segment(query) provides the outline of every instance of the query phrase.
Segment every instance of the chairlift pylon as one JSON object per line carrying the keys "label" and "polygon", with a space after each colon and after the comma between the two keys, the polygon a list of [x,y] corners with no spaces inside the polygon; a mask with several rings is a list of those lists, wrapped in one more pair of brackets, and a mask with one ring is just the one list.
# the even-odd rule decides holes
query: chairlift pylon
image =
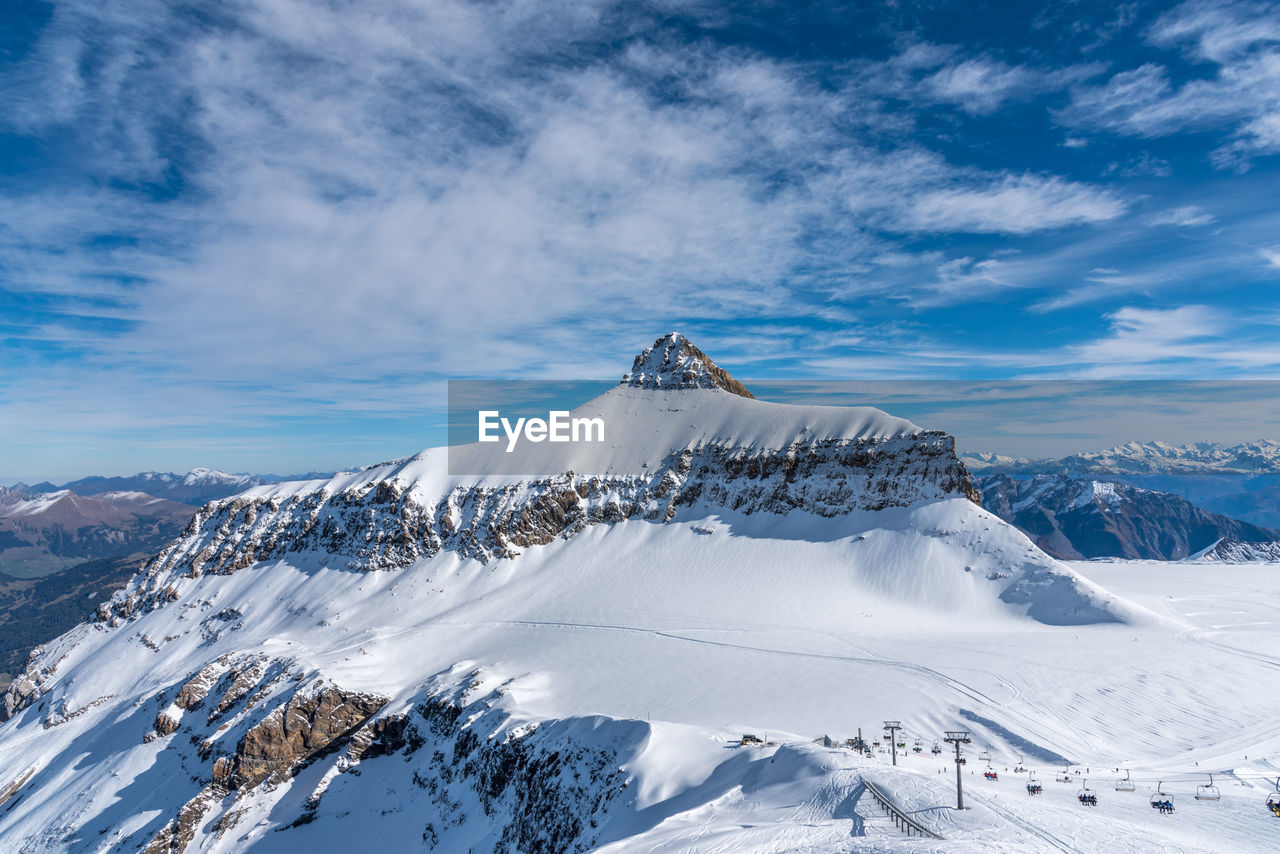
{"label": "chairlift pylon", "polygon": [[1209,784],[1201,786],[1197,786],[1196,792],[1194,796],[1196,800],[1218,801],[1221,797],[1219,789],[1213,783],[1212,774],[1209,774]]}
{"label": "chairlift pylon", "polygon": [[1116,780],[1115,786],[1115,790],[1119,792],[1132,792],[1136,790],[1136,784],[1131,780],[1129,770],[1125,769],[1125,778]]}

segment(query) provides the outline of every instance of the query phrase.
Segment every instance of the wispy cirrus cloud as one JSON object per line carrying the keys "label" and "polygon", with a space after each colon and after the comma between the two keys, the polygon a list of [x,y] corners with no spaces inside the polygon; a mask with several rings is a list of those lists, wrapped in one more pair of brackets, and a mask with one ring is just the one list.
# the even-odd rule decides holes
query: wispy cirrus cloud
{"label": "wispy cirrus cloud", "polygon": [[1195,227],[1209,225],[1217,220],[1214,216],[1197,205],[1184,205],[1155,213],[1147,217],[1147,223],[1154,226],[1169,225],[1187,227]]}
{"label": "wispy cirrus cloud", "polygon": [[904,228],[928,231],[959,231],[1025,233],[1068,225],[1105,222],[1119,217],[1127,209],[1124,200],[1111,191],[1051,176],[1005,175],[997,182],[978,187],[955,187],[921,192],[914,197],[900,222]]}
{"label": "wispy cirrus cloud", "polygon": [[1147,29],[1147,39],[1152,45],[1182,52],[1189,63],[1212,66],[1212,74],[1199,72],[1179,82],[1166,64],[1151,61],[1115,74],[1103,83],[1075,87],[1070,104],[1055,114],[1068,126],[1100,128],[1123,134],[1154,138],[1185,131],[1226,130],[1229,137],[1212,154],[1213,162],[1220,167],[1248,168],[1253,158],[1280,151],[1280,10],[1280,4],[1263,0],[1189,0],[1160,15]]}

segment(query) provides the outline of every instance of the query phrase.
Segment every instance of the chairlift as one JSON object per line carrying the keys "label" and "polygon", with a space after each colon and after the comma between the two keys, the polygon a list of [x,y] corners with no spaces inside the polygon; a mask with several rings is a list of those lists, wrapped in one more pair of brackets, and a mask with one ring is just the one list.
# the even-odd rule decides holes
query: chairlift
{"label": "chairlift", "polygon": [[1274,816],[1280,818],[1280,776],[1275,783],[1276,792],[1269,794],[1266,802],[1266,806]]}
{"label": "chairlift", "polygon": [[990,762],[991,758],[990,749],[988,745],[979,755],[979,759],[982,761]]}
{"label": "chairlift", "polygon": [[1043,786],[1034,779],[1034,772],[1029,772],[1029,778],[1026,787],[1028,794],[1032,796],[1040,794],[1043,792]]}
{"label": "chairlift", "polygon": [[1087,779],[1082,780],[1082,787],[1077,796],[1079,803],[1086,806],[1097,807],[1097,796],[1095,792],[1087,786]]}
{"label": "chairlift", "polygon": [[931,749],[931,754],[937,755],[941,753],[942,751],[939,744],[935,740],[935,742]]}
{"label": "chairlift", "polygon": [[1062,775],[1056,778],[1056,782],[1063,783],[1072,783],[1072,778],[1069,772],[1069,768],[1064,768]]}
{"label": "chairlift", "polygon": [[1118,779],[1115,784],[1115,790],[1119,792],[1132,792],[1136,790],[1136,786],[1130,777],[1130,773],[1128,769],[1126,769],[1124,779]]}
{"label": "chairlift", "polygon": [[1014,773],[1024,773],[1028,771],[1023,765],[1024,760],[1024,756],[1020,753],[1018,762],[1014,769]]}
{"label": "chairlift", "polygon": [[989,780],[998,781],[998,773],[992,768],[989,766],[984,772],[984,777]]}
{"label": "chairlift", "polygon": [[1221,797],[1219,789],[1213,783],[1212,776],[1210,773],[1208,785],[1197,786],[1196,792],[1194,796],[1196,800],[1214,801],[1218,801]]}
{"label": "chairlift", "polygon": [[1158,782],[1157,791],[1151,794],[1150,799],[1150,803],[1151,807],[1157,809],[1163,814],[1169,814],[1175,811],[1172,797],[1168,794],[1162,791],[1162,782]]}

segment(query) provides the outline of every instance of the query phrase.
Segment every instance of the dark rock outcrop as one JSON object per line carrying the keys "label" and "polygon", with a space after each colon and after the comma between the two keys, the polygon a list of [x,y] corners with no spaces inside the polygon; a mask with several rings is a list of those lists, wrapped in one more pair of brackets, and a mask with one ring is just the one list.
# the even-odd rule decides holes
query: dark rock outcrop
{"label": "dark rock outcrop", "polygon": [[7,721],[20,711],[34,703],[40,696],[39,690],[34,682],[30,678],[23,677],[14,681],[5,692],[0,703],[0,722]]}
{"label": "dark rock outcrop", "polygon": [[227,788],[232,790],[256,785],[274,775],[287,775],[300,764],[314,759],[329,749],[340,744],[386,704],[386,697],[349,692],[330,686],[311,694],[296,695],[248,731],[237,746],[224,777]]}
{"label": "dark rock outcrop", "polygon": [[636,356],[631,371],[624,375],[622,382],[627,385],[644,388],[665,389],[717,388],[742,397],[755,399],[745,387],[678,332],[673,332],[656,340],[654,344]]}

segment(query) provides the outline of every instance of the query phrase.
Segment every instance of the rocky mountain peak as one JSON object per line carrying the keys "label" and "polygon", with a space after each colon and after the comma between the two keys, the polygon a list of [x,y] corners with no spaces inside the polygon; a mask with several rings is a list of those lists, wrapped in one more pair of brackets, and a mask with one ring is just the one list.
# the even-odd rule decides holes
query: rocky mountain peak
{"label": "rocky mountain peak", "polygon": [[745,387],[712,361],[707,355],[678,332],[672,332],[656,340],[654,344],[636,356],[631,370],[622,379],[623,384],[635,387],[661,389],[719,389],[746,398],[755,398]]}

